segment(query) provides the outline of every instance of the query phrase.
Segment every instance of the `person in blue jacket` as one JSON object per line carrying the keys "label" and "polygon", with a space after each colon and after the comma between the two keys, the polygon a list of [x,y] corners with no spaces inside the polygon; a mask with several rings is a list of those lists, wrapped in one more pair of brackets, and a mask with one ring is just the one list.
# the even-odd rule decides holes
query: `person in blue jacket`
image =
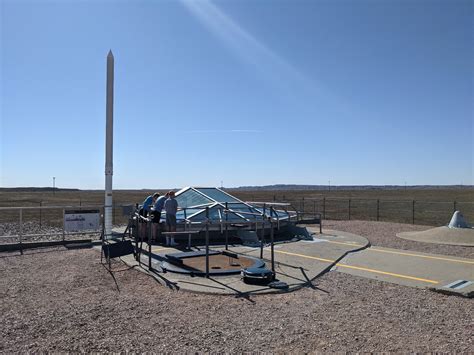
{"label": "person in blue jacket", "polygon": [[157,239],[157,235],[161,220],[161,213],[163,209],[164,205],[165,202],[169,195],[169,193],[166,193],[165,196],[159,196],[156,200],[151,210],[153,226],[152,233],[152,239],[156,241]]}
{"label": "person in blue jacket", "polygon": [[[147,218],[151,211],[151,209],[156,200],[160,196],[159,193],[155,193],[152,195],[150,195],[143,201],[141,209],[139,210],[139,214],[143,217]],[[144,220],[140,219],[141,224],[140,225],[140,234],[142,238],[146,235],[146,224]]]}

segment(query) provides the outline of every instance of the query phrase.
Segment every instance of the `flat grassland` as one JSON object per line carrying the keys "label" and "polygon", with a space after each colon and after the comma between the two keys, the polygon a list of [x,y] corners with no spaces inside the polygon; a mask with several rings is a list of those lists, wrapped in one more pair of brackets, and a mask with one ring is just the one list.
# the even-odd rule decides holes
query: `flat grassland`
{"label": "flat grassland", "polygon": [[[291,207],[301,212],[311,214],[315,212],[322,213],[324,219],[346,220],[350,219],[361,220],[371,220],[430,225],[436,226],[448,223],[454,209],[461,210],[468,220],[474,222],[474,187],[448,187],[400,188],[396,189],[372,188],[345,190],[340,189],[324,190],[260,190],[229,189],[228,192],[245,201],[290,202]],[[103,204],[104,192],[100,190],[55,190],[22,191],[7,189],[0,189],[0,207],[23,206],[37,207],[42,206],[99,205]],[[114,224],[126,223],[126,219],[122,216],[121,205],[132,205],[142,202],[146,196],[156,191],[162,193],[166,190],[114,190]],[[62,216],[62,210],[25,211],[23,217],[25,221],[41,219],[45,223],[51,222],[60,223]],[[18,212],[3,211],[0,217],[0,222],[14,221],[18,219]]]}

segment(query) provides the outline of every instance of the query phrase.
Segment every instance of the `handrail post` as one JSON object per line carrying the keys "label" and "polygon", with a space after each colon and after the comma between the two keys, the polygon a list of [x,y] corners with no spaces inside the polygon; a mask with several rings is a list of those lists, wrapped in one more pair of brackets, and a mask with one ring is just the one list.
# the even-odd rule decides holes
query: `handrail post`
{"label": "handrail post", "polygon": [[[140,220],[140,215],[141,214],[137,213],[135,214],[137,222],[136,243],[136,257],[139,264],[140,266],[141,262],[141,248],[139,247],[142,236],[142,230],[140,223],[142,223],[141,218]],[[105,215],[105,206],[104,208],[104,217]]]}
{"label": "handrail post", "polygon": [[206,207],[206,237],[205,235],[206,241],[206,278],[209,278],[209,207]]}
{"label": "handrail post", "polygon": [[148,265],[149,270],[153,269],[152,268],[151,258],[152,248],[151,249],[152,224],[151,222],[147,220],[148,238],[148,252],[149,256]]}
{"label": "handrail post", "polygon": [[262,233],[260,247],[260,259],[263,259],[263,255],[264,239],[264,230],[265,226],[266,212],[266,205],[264,202],[263,209],[262,219],[263,217]]}
{"label": "handrail post", "polygon": [[[270,230],[271,248],[271,268],[273,273],[275,273],[274,253],[274,233],[273,224],[273,220],[274,219],[270,218],[271,232]],[[271,211],[273,211],[273,207],[269,207],[271,208]]]}
{"label": "handrail post", "polygon": [[327,198],[323,197],[323,219],[326,220],[326,199]]}
{"label": "handrail post", "polygon": [[226,202],[225,205],[225,224],[225,250],[228,250],[228,202]]}

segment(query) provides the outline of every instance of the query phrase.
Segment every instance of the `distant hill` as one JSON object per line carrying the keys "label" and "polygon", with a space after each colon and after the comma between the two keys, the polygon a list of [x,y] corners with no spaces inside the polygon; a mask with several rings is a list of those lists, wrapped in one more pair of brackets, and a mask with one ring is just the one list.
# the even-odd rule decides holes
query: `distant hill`
{"label": "distant hill", "polygon": [[80,191],[80,189],[70,188],[62,188],[42,187],[15,187],[13,188],[0,188],[0,192],[5,192],[10,191],[15,192],[39,192],[68,191]]}
{"label": "distant hill", "polygon": [[397,185],[331,185],[330,187],[327,185],[311,185],[279,184],[274,185],[258,186],[243,186],[235,188],[226,188],[226,190],[236,190],[259,191],[296,190],[318,190],[322,191],[333,190],[385,190],[414,189],[418,190],[423,189],[470,189],[474,188],[473,185]]}

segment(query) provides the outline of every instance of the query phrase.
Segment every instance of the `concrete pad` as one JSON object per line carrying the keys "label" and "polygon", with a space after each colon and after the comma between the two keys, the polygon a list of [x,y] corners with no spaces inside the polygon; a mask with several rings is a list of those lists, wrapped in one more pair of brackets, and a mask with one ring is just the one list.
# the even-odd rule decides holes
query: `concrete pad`
{"label": "concrete pad", "polygon": [[[330,239],[337,239],[346,244],[332,244],[321,238],[315,238],[311,241],[301,241],[276,244],[274,249],[275,261],[275,270],[277,279],[288,284],[289,288],[283,291],[264,286],[245,284],[241,279],[240,275],[206,277],[197,277],[169,272],[162,272],[160,265],[161,261],[165,259],[165,254],[181,251],[172,247],[152,246],[152,268],[156,271],[152,272],[147,271],[149,261],[147,244],[143,242],[144,252],[140,258],[143,266],[140,270],[151,273],[160,283],[173,288],[195,292],[233,295],[243,297],[254,294],[275,293],[292,291],[309,285],[312,280],[333,266],[335,262],[349,252],[361,248],[361,245],[367,245],[368,241],[364,238],[357,236],[356,241],[350,239],[349,233],[345,236],[328,235],[320,236]],[[260,248],[240,246],[233,246],[228,249],[237,254],[260,258]],[[263,253],[267,268],[271,268],[271,247],[265,247]],[[121,257],[126,263],[132,265],[137,264],[132,255]],[[222,250],[225,248],[212,246],[212,250]]]}
{"label": "concrete pad", "polygon": [[[378,247],[369,247],[369,242],[363,237],[349,233],[326,230],[324,234],[317,234],[309,241],[287,242],[276,244],[274,248],[276,278],[290,285],[286,291],[293,291],[309,285],[311,281],[330,269],[354,275],[407,286],[430,289],[472,297],[474,293],[474,260],[449,256]],[[150,273],[160,282],[172,288],[196,292],[233,295],[243,297],[254,294],[272,293],[283,291],[263,286],[249,285],[242,282],[240,275],[206,277],[193,277],[169,272],[163,273],[160,264],[166,254],[181,251],[172,247],[152,246],[152,264],[154,271]],[[260,247],[230,246],[230,252],[260,258]],[[147,244],[143,242],[142,266],[140,270],[147,272],[148,263]],[[271,252],[270,247],[265,247],[263,253],[267,268],[271,268],[270,258]],[[132,255],[122,258],[130,264],[136,263]],[[211,250],[223,250],[224,246],[213,246]]]}
{"label": "concrete pad", "polygon": [[460,280],[443,280],[438,285],[429,289],[433,291],[451,295],[458,295],[469,298],[474,298],[474,281]]}
{"label": "concrete pad", "polygon": [[408,286],[424,288],[442,286],[446,280],[463,280],[474,281],[474,260],[462,258],[440,255],[378,247],[372,247],[350,255],[335,266],[337,271],[374,279]]}
{"label": "concrete pad", "polygon": [[425,231],[411,232],[407,232],[397,233],[397,237],[398,237],[419,242],[442,244],[466,246],[470,246],[474,247],[474,228],[450,228],[446,226],[441,227],[433,228]]}

